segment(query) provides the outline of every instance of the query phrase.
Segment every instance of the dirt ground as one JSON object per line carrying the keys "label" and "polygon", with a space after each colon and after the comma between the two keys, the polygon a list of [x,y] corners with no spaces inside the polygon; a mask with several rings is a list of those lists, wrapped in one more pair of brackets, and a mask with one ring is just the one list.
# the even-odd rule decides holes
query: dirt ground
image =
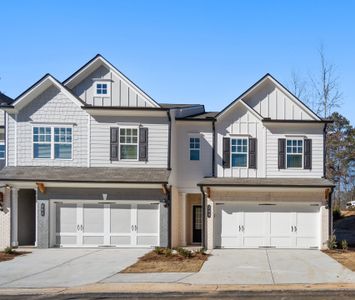
{"label": "dirt ground", "polygon": [[336,260],[347,268],[353,271],[355,271],[355,249],[351,249],[347,250],[328,250],[322,251],[331,257]]}
{"label": "dirt ground", "polygon": [[0,252],[0,262],[5,261],[11,260],[18,256],[26,254],[28,254],[28,252],[23,252],[15,251],[11,254],[8,254],[4,252]]}
{"label": "dirt ground", "polygon": [[122,273],[145,273],[168,272],[198,272],[201,268],[204,262],[207,260],[208,256],[204,254],[195,254],[194,256],[189,258],[183,257],[177,254],[167,256],[163,254],[158,254],[153,251],[148,253],[144,256],[140,258],[138,262],[129,267],[122,271]]}

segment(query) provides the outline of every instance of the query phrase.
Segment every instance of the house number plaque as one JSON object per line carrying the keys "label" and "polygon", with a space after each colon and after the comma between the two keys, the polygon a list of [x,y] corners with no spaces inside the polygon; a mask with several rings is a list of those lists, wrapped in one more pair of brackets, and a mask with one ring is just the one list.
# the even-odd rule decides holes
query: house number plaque
{"label": "house number plaque", "polygon": [[41,216],[44,217],[45,215],[45,204],[43,203],[42,202],[40,210],[41,212]]}
{"label": "house number plaque", "polygon": [[211,205],[207,205],[207,217],[210,218],[211,218]]}

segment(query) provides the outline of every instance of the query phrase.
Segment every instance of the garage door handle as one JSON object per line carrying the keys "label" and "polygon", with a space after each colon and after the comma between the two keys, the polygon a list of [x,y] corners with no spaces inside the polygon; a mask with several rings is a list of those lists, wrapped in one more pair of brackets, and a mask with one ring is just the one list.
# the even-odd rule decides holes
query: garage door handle
{"label": "garage door handle", "polygon": [[239,224],[239,233],[241,230],[241,226]]}
{"label": "garage door handle", "polygon": [[245,229],[244,224],[242,227],[242,230],[244,233]]}
{"label": "garage door handle", "polygon": [[132,231],[134,231],[134,225],[131,226]]}
{"label": "garage door handle", "polygon": [[297,226],[294,226],[295,232],[297,232]]}
{"label": "garage door handle", "polygon": [[77,231],[81,230],[80,229],[80,225],[77,225]]}
{"label": "garage door handle", "polygon": [[294,228],[293,230],[293,226],[291,226],[291,232],[293,232]]}
{"label": "garage door handle", "polygon": [[137,225],[135,225],[135,231],[137,231]]}

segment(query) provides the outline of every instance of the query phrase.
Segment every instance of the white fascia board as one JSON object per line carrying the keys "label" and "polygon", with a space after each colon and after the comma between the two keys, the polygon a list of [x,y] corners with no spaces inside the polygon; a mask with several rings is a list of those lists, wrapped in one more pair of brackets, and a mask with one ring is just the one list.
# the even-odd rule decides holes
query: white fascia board
{"label": "white fascia board", "polygon": [[251,107],[247,104],[240,98],[238,98],[235,102],[230,108],[226,110],[221,114],[217,116],[217,120],[221,118],[222,118],[222,116],[228,112],[233,108],[239,104],[241,104],[249,111],[258,119],[261,121],[263,120],[263,117],[258,113]]}
{"label": "white fascia board", "polygon": [[74,96],[56,80],[51,76],[49,74],[48,76],[44,78],[44,79],[34,86],[28,91],[13,103],[14,108],[15,112],[20,110],[35,98],[45,91],[47,89],[52,85],[56,87],[77,105],[82,108],[83,104],[82,102],[81,102]]}
{"label": "white fascia board", "polygon": [[133,110],[125,109],[94,109],[86,108],[85,106],[84,110],[89,114],[93,116],[136,116],[140,117],[144,116],[149,117],[167,117],[167,111],[165,110],[154,110],[150,111],[146,109],[142,110],[132,109]]}
{"label": "white fascia board", "polygon": [[[114,66],[106,60],[106,59],[99,55],[79,72],[69,80],[62,83],[66,86],[72,87],[70,84],[83,74],[93,65],[98,62],[107,66],[108,67],[119,77],[127,84],[133,87],[139,95],[149,102],[153,107],[160,107],[160,105],[141,89],[133,82],[129,79]],[[76,84],[75,82],[74,85]]]}

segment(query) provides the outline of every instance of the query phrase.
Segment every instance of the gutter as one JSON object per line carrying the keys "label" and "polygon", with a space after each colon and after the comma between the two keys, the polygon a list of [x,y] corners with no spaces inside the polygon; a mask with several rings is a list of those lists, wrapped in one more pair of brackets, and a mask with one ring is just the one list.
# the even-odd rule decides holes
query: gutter
{"label": "gutter", "polygon": [[265,184],[227,184],[219,183],[215,184],[211,183],[203,184],[205,183],[199,183],[196,185],[202,188],[202,187],[206,186],[225,187],[278,187],[283,188],[281,187],[288,188],[334,188],[334,185],[279,185],[273,184],[269,185]]}
{"label": "gutter", "polygon": [[171,231],[172,229],[172,219],[171,196],[171,192],[172,188],[167,186],[167,184],[163,184],[163,190],[167,191],[166,192],[166,204],[165,204],[168,210],[168,227],[167,232],[168,230],[168,235],[167,248],[171,248],[172,243],[171,239],[172,235]]}
{"label": "gutter", "polygon": [[206,196],[203,189],[203,186],[200,186],[200,190],[202,195],[202,221],[203,219],[202,226],[202,231],[201,242],[202,248],[206,249],[207,248],[206,239],[206,221],[207,223],[206,216]]}
{"label": "gutter", "polygon": [[332,196],[334,191],[334,187],[332,187],[330,193],[328,195],[328,223],[329,229],[328,227],[329,240],[330,240],[333,234],[333,209]]}

